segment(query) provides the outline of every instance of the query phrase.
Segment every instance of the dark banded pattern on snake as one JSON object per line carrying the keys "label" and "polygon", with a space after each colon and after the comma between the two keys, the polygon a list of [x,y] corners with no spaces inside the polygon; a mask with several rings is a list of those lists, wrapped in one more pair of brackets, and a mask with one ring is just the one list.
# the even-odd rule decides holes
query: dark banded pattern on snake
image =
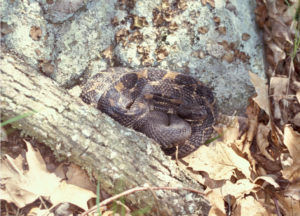
{"label": "dark banded pattern on snake", "polygon": [[206,86],[201,82],[190,76],[171,71],[154,68],[133,69],[123,68],[111,68],[98,74],[91,78],[84,87],[81,96],[82,100],[87,103],[93,105],[123,125],[134,129],[145,134],[160,144],[163,150],[169,154],[174,154],[177,146],[179,158],[187,155],[194,151],[210,137],[213,131],[212,127],[215,122],[216,116],[215,100],[211,89]]}

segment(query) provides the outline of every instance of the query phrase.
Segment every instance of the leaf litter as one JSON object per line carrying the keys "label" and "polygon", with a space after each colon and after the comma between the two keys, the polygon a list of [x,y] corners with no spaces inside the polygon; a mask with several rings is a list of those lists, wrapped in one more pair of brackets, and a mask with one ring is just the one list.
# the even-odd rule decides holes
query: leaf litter
{"label": "leaf litter", "polygon": [[96,197],[95,193],[82,187],[77,186],[72,182],[77,182],[76,177],[67,181],[63,178],[59,177],[54,173],[51,173],[47,170],[46,165],[39,151],[34,150],[29,142],[25,141],[28,150],[26,153],[26,158],[28,166],[28,170],[24,168],[24,158],[20,155],[14,159],[7,154],[1,162],[1,185],[4,185],[0,189],[1,195],[1,199],[5,200],[8,202],[13,202],[19,209],[31,203],[40,198],[42,198],[50,202],[55,206],[61,203],[65,203],[65,202],[73,204],[85,210],[88,210],[87,201]]}
{"label": "leaf litter", "polygon": [[222,140],[214,142],[207,146],[202,146],[195,152],[183,159],[193,172],[197,171],[200,175],[192,175],[195,179],[206,187],[206,195],[212,206],[209,215],[286,215],[293,216],[300,215],[300,87],[299,83],[300,77],[300,52],[299,45],[293,43],[300,38],[300,28],[299,15],[294,17],[296,9],[300,7],[300,3],[296,1],[289,1],[257,0],[256,16],[258,25],[264,30],[264,39],[268,64],[267,69],[267,77],[270,82],[249,71],[249,76],[257,94],[251,98],[246,112],[247,116],[246,123],[241,121],[241,117],[235,116],[231,117],[231,124],[216,126],[216,131],[222,135]]}
{"label": "leaf litter", "polygon": [[[249,105],[246,112],[248,118],[235,116],[230,117],[229,123],[216,125],[216,131],[223,136],[221,140],[202,146],[195,152],[183,159],[188,168],[180,162],[179,166],[187,170],[191,169],[193,178],[206,187],[205,193],[212,206],[209,215],[248,215],[284,215],[293,216],[300,215],[300,83],[300,53],[299,49],[300,27],[299,16],[294,16],[299,7],[299,0],[256,0],[256,20],[259,27],[263,29],[264,33],[265,51],[268,64],[266,71],[269,82],[253,73],[249,72],[249,77],[258,94],[249,100]],[[39,152],[35,151],[30,144],[26,142],[28,150],[26,154],[28,169],[24,169],[24,160],[21,155],[14,159],[7,155],[2,161],[1,170],[1,199],[14,203],[17,207],[21,208],[33,202],[41,197],[55,205],[68,202],[86,210],[88,200],[95,197],[95,186],[89,182],[89,178],[75,165],[70,165],[67,174],[63,170],[63,165],[59,166],[53,174],[49,172]],[[109,215],[115,214],[109,210],[103,213]]]}

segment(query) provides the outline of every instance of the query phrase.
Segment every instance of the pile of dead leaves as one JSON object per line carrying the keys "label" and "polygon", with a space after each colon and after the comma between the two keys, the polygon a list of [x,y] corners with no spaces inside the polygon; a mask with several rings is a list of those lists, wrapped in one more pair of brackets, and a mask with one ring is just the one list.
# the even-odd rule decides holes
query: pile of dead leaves
{"label": "pile of dead leaves", "polygon": [[[258,95],[251,99],[246,112],[248,118],[240,117],[232,117],[227,120],[227,127],[220,125],[215,128],[223,139],[207,146],[202,146],[194,153],[183,159],[184,163],[178,164],[184,169],[188,168],[189,172],[197,181],[206,186],[205,194],[211,205],[210,215],[236,215],[288,215],[295,216],[300,214],[300,94],[300,27],[299,16],[300,18],[299,0],[257,0],[257,22],[264,32],[264,40],[266,47],[267,73],[269,82],[252,73],[248,73]],[[7,155],[2,161],[1,170],[1,199],[14,204],[20,209],[38,199],[45,200],[52,204],[53,208],[64,202],[70,203],[84,210],[88,209],[87,204],[88,200],[95,197],[95,186],[89,183],[88,177],[76,168],[70,170],[66,174],[60,165],[52,174],[47,170],[45,163],[40,154],[27,143],[26,163],[24,168],[24,159],[20,156],[14,159]],[[45,208],[35,208],[31,210],[36,215],[49,210],[40,210]],[[62,205],[62,211],[67,208]],[[108,215],[113,215],[111,211]]]}
{"label": "pile of dead leaves", "polygon": [[184,159],[193,172],[202,175],[193,175],[197,180],[207,187],[206,193],[212,207],[209,215],[289,215],[293,216],[300,215],[300,78],[300,24],[299,19],[300,13],[299,2],[291,1],[257,0],[257,22],[264,31],[264,41],[266,46],[267,72],[269,82],[250,72],[249,76],[258,94],[250,102],[246,112],[248,118],[232,117],[230,126],[216,128],[223,138],[222,140],[209,146],[202,146],[197,152]]}
{"label": "pile of dead leaves", "polygon": [[[59,205],[63,203],[69,203],[86,210],[88,210],[87,201],[95,197],[95,186],[90,181],[88,176],[80,168],[75,165],[68,166],[68,171],[65,172],[63,164],[57,167],[54,172],[49,172],[43,159],[39,151],[35,151],[32,147],[30,143],[26,142],[27,150],[24,158],[21,154],[16,158],[13,158],[6,154],[1,161],[1,183],[2,187],[0,188],[1,198],[9,203],[13,203],[20,209],[32,203],[38,199],[42,200],[42,205],[38,208],[34,206],[30,209],[28,215],[46,215],[51,212],[51,209],[61,207],[55,211],[63,215],[69,215],[69,204]],[[6,209],[6,210],[7,215],[17,213]],[[45,202],[49,202],[52,204],[52,208],[48,209],[48,203]],[[23,215],[20,211],[19,215]]]}

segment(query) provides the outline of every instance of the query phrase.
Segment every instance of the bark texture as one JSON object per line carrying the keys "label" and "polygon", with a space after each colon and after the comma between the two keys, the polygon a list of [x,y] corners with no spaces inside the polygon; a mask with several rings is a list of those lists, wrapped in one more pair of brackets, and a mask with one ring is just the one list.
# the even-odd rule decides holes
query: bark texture
{"label": "bark texture", "polygon": [[[195,182],[184,172],[178,169],[174,161],[164,155],[157,143],[143,135],[122,126],[97,110],[83,103],[80,99],[70,95],[66,90],[61,88],[51,79],[42,75],[35,69],[27,65],[19,58],[5,50],[1,51],[1,97],[0,101],[3,121],[10,118],[29,111],[34,110],[38,112],[13,124],[14,127],[21,129],[27,134],[50,146],[58,157],[66,157],[71,161],[82,166],[100,180],[101,188],[110,193],[114,193],[145,184],[152,186],[189,187],[198,190],[202,189],[200,185]],[[209,203],[199,195],[184,191],[162,191],[155,191],[158,200],[155,200],[151,192],[140,192],[127,197],[128,201],[139,207],[149,206],[157,209],[157,201],[160,205],[159,208],[167,215],[208,215]],[[116,187],[120,183],[123,187]]]}

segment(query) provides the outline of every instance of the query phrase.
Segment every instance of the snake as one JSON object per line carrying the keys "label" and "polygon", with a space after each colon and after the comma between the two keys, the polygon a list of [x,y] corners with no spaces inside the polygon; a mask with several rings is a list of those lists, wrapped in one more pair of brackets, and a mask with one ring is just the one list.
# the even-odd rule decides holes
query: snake
{"label": "snake", "polygon": [[212,134],[217,115],[216,102],[212,89],[207,86],[202,82],[191,76],[177,72],[152,67],[133,69],[122,67],[115,67],[98,72],[84,84],[80,97],[86,103],[92,105],[118,122],[122,125],[140,132],[153,139],[159,144],[164,152],[169,155],[175,155],[179,158],[185,157],[196,150],[210,138]]}

